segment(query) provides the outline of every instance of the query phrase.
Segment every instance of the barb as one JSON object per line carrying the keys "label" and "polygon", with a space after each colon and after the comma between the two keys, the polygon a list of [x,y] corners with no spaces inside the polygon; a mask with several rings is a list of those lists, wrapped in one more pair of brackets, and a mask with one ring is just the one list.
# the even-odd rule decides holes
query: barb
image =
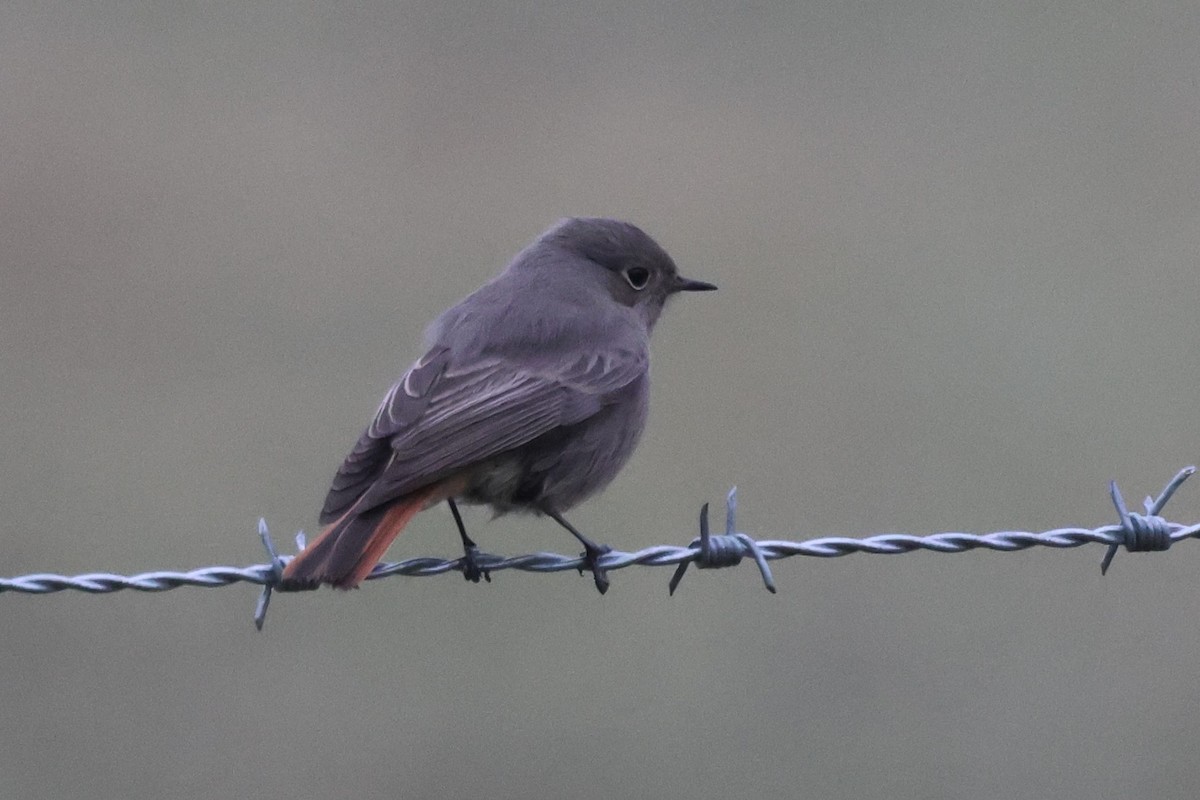
{"label": "barb", "polygon": [[[1181,539],[1200,537],[1200,523],[1187,526],[1165,520],[1159,515],[1169,498],[1196,469],[1189,466],[1177,474],[1156,499],[1146,498],[1144,515],[1128,511],[1114,482],[1109,488],[1120,522],[1098,528],[1060,528],[1039,533],[1010,531],[981,534],[950,532],[930,535],[884,534],[863,538],[825,537],[805,541],[757,540],[735,529],[736,488],[726,498],[726,534],[709,534],[707,503],[700,514],[700,536],[686,546],[657,545],[632,552],[611,551],[598,558],[600,569],[611,571],[636,566],[677,566],[668,588],[673,595],[690,563],[703,570],[735,565],[746,556],[753,557],[768,591],[776,592],[768,561],[798,556],[833,558],[855,553],[899,554],[922,550],[940,553],[957,553],[980,549],[1009,553],[1036,547],[1072,548],[1094,543],[1109,546],[1101,568],[1106,571],[1117,548],[1124,546],[1129,551],[1164,550]],[[185,586],[211,588],[244,582],[264,586],[255,611],[255,625],[261,629],[269,603],[290,556],[277,554],[264,521],[260,520],[258,532],[271,561],[244,567],[214,566],[187,572],[159,571],[127,576],[105,573],[93,573],[71,576],[43,573],[0,579],[0,593],[46,594],[69,590],[98,594],[126,590],[158,592]],[[508,557],[476,551],[472,559],[474,566],[485,573],[513,570],[538,573],[564,572],[585,566],[584,558],[544,552]],[[472,566],[465,557],[451,559],[420,557],[378,565],[366,580],[375,580],[396,575],[427,576],[454,572],[465,574]],[[296,539],[302,549],[303,534]]]}
{"label": "barb", "polygon": [[1161,551],[1168,549],[1171,543],[1169,523],[1159,515],[1166,503],[1183,482],[1197,470],[1193,465],[1179,471],[1167,485],[1156,500],[1148,496],[1144,499],[1145,515],[1128,512],[1121,494],[1115,481],[1110,482],[1110,495],[1121,521],[1122,537],[1120,541],[1110,544],[1101,566],[1102,576],[1106,573],[1121,543],[1131,552]]}
{"label": "barb", "polygon": [[[777,591],[772,574],[761,549],[757,543],[747,535],[736,532],[735,518],[736,508],[736,486],[727,494],[726,533],[721,536],[710,535],[708,517],[709,503],[703,505],[700,516],[700,536],[690,544],[688,548],[699,548],[695,560],[699,569],[706,569],[734,566],[740,563],[743,555],[749,554],[753,556],[768,591],[773,594]],[[692,560],[686,560],[680,562],[668,586],[669,594],[673,595]]]}

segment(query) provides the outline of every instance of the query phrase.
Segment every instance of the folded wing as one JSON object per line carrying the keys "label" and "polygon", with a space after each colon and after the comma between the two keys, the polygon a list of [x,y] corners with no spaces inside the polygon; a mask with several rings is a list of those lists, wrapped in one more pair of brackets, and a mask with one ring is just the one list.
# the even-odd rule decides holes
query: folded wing
{"label": "folded wing", "polygon": [[560,358],[551,353],[517,366],[507,359],[485,355],[457,364],[450,347],[436,346],[415,363],[387,393],[375,417],[335,476],[319,521],[329,524],[354,507],[358,514],[445,478],[464,468],[524,444],[558,427],[576,424],[594,415],[647,370],[648,354],[643,344],[634,340],[627,346],[606,348]]}

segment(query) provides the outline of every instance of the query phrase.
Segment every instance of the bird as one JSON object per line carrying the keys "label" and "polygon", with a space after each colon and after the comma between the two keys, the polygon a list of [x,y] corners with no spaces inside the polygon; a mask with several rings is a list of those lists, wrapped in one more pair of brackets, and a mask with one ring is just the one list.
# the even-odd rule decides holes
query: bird
{"label": "bird", "polygon": [[573,217],[560,220],[518,253],[502,272],[438,316],[426,331],[425,351],[386,393],[376,413],[336,473],[319,516],[322,532],[286,564],[279,588],[299,591],[325,585],[346,589],[357,587],[372,571],[396,537],[418,513],[446,501],[465,549],[465,577],[478,583],[481,571],[472,559],[477,548],[466,532],[457,503],[486,505],[497,515],[520,511],[549,517],[575,536],[584,547],[583,559],[602,595],[610,583],[598,561],[610,549],[596,544],[567,521],[563,514],[608,485],[632,455],[645,425],[649,406],[650,337],[667,302],[679,293],[716,290],[712,283],[683,277],[667,252],[642,229],[628,222],[603,217]]}

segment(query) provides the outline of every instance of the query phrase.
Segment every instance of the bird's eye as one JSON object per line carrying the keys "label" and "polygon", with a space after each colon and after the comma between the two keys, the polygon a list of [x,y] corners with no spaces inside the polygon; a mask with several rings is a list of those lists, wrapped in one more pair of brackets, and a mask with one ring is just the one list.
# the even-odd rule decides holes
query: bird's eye
{"label": "bird's eye", "polygon": [[643,267],[632,267],[624,271],[624,276],[630,286],[636,290],[641,290],[645,288],[649,281],[650,277],[650,271]]}

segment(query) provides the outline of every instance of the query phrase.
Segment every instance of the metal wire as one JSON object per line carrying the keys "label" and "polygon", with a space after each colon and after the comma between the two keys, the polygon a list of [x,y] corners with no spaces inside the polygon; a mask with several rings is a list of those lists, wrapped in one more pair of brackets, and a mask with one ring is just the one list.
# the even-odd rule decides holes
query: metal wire
{"label": "metal wire", "polygon": [[[700,536],[686,546],[658,545],[631,552],[611,551],[598,558],[599,568],[610,571],[635,566],[677,566],[668,588],[672,595],[690,564],[706,569],[735,566],[747,555],[755,561],[767,589],[775,593],[775,584],[767,562],[797,556],[832,558],[856,553],[897,554],[926,550],[938,553],[959,553],[977,549],[1011,552],[1037,547],[1072,548],[1091,543],[1108,545],[1101,571],[1106,573],[1119,546],[1131,551],[1164,550],[1178,540],[1200,537],[1200,524],[1185,525],[1164,520],[1159,514],[1176,489],[1196,470],[1190,466],[1177,473],[1158,497],[1144,499],[1145,515],[1128,511],[1114,481],[1109,490],[1120,522],[1094,529],[1062,528],[1040,532],[1007,531],[984,534],[949,532],[930,535],[884,534],[863,538],[825,537],[803,541],[757,540],[735,530],[736,488],[726,498],[726,533],[709,534],[707,503],[700,514]],[[238,567],[213,566],[186,572],[158,571],[128,576],[106,573],[92,573],[73,576],[40,573],[0,579],[0,593],[48,594],[68,590],[97,594],[126,590],[160,592],[184,586],[212,588],[243,582],[264,586],[255,614],[255,625],[261,630],[271,596],[290,557],[276,553],[264,520],[259,522],[259,535],[270,556],[269,563]],[[473,561],[484,574],[512,569],[536,574],[586,569],[585,558],[544,552],[508,557],[476,551]],[[418,557],[377,565],[366,580],[375,580],[396,575],[423,576],[466,571],[465,558]],[[297,535],[298,544],[303,547],[303,535]]]}

